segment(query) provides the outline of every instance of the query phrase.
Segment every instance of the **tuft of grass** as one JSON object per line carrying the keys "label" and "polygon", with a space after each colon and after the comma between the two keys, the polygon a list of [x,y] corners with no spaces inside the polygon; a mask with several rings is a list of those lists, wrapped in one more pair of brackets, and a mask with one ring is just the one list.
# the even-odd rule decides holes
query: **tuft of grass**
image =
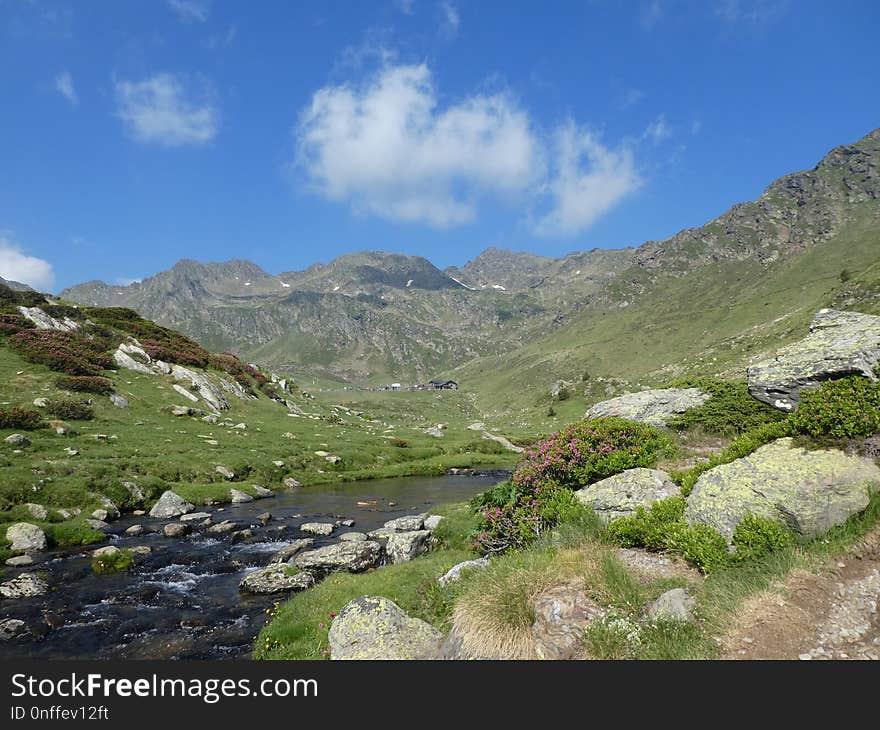
{"label": "tuft of grass", "polygon": [[99,575],[104,575],[122,572],[130,569],[134,561],[134,557],[131,551],[126,549],[122,549],[116,554],[98,556],[93,558],[91,564],[92,571]]}

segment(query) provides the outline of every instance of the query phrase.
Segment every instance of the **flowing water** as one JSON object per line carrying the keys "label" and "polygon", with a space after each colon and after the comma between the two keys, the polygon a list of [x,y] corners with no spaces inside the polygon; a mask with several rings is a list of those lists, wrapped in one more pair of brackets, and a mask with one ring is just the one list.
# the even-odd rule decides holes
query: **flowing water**
{"label": "flowing water", "polygon": [[[239,593],[238,586],[245,573],[268,564],[272,555],[295,539],[308,536],[297,529],[304,522],[354,519],[354,527],[337,529],[330,537],[315,537],[315,547],[335,542],[346,531],[369,532],[395,517],[428,511],[432,505],[465,501],[500,480],[498,474],[398,478],[298,489],[292,492],[243,504],[198,509],[211,513],[213,521],[232,520],[254,531],[246,542],[233,543],[232,534],[213,536],[195,530],[185,538],[165,538],[160,531],[168,521],[128,515],[111,524],[111,544],[126,548],[149,546],[152,552],[137,559],[132,571],[111,575],[95,575],[90,568],[90,549],[53,552],[37,565],[4,571],[4,581],[26,571],[43,575],[51,588],[47,595],[28,599],[0,599],[0,618],[24,619],[31,631],[28,637],[0,643],[0,657],[69,658],[193,659],[248,658],[256,634],[265,623],[267,607],[285,595],[255,596]],[[122,533],[135,523],[157,531],[132,538]],[[263,526],[256,516],[269,511],[273,518]]]}

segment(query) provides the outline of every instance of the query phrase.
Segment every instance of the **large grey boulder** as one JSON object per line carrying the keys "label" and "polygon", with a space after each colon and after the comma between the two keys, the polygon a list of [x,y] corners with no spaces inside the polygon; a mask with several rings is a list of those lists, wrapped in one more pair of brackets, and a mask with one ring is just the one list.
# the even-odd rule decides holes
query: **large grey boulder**
{"label": "large grey boulder", "polygon": [[44,551],[47,547],[47,539],[43,530],[38,526],[33,524],[21,522],[10,525],[6,531],[6,539],[11,543],[10,548],[12,552],[19,552],[26,553]]}
{"label": "large grey boulder", "polygon": [[680,488],[674,483],[666,472],[644,468],[634,468],[597,482],[575,492],[575,497],[583,504],[591,508],[602,518],[607,521],[634,514],[639,506],[648,507],[654,502],[673,496],[680,495]]}
{"label": "large grey boulder", "polygon": [[749,391],[756,398],[782,410],[791,411],[797,408],[802,390],[818,387],[824,381],[847,375],[859,375],[876,380],[874,369],[880,361],[880,317],[860,313],[822,309],[813,317],[808,337],[779,350],[774,357],[754,364],[748,370]]}
{"label": "large grey boulder", "polygon": [[11,599],[20,598],[26,598],[40,596],[48,592],[49,588],[47,583],[35,574],[29,573],[21,573],[20,575],[6,582],[0,583],[0,596]]}
{"label": "large grey boulder", "polygon": [[390,530],[394,530],[400,532],[406,532],[419,530],[423,529],[425,519],[428,517],[427,512],[415,515],[409,515],[390,520],[384,524],[384,527]]}
{"label": "large grey boulder", "polygon": [[594,405],[586,412],[586,418],[594,418],[612,416],[659,426],[663,426],[677,415],[704,404],[711,396],[698,388],[670,389],[649,390],[623,395]]}
{"label": "large grey boulder", "polygon": [[250,495],[240,490],[232,488],[230,491],[231,504],[237,504],[251,502],[254,498]]}
{"label": "large grey boulder", "polygon": [[300,525],[300,531],[321,536],[329,536],[334,531],[335,527],[334,523],[307,522]]}
{"label": "large grey boulder", "polygon": [[536,656],[541,659],[554,660],[573,659],[580,654],[584,646],[584,632],[591,622],[604,614],[604,610],[587,596],[583,584],[573,583],[554,587],[541,593],[532,602],[535,618],[532,628]]}
{"label": "large grey boulder", "polygon": [[838,450],[828,449],[809,451],[794,446],[792,438],[784,438],[762,447],[748,456],[711,469],[700,476],[687,500],[685,518],[690,524],[703,523],[713,526],[730,542],[736,527],[746,515],[751,514],[779,521],[801,535],[812,537],[819,535],[867,507],[870,494],[880,488],[880,468],[870,459],[848,455]]}
{"label": "large grey boulder", "polygon": [[188,502],[171,490],[167,490],[161,496],[149,513],[151,517],[164,519],[176,517],[192,511],[195,509],[194,505]]}
{"label": "large grey boulder", "polygon": [[387,598],[375,596],[363,596],[348,603],[333,620],[329,632],[331,660],[421,660],[438,658],[443,638],[439,631],[422,620],[409,616],[398,606]]}
{"label": "large grey boulder", "polygon": [[304,590],[313,586],[315,582],[314,575],[284,563],[274,563],[266,567],[250,573],[243,578],[238,588],[243,592],[262,595],[283,592]]}
{"label": "large grey boulder", "polygon": [[342,542],[302,553],[296,556],[292,562],[301,569],[320,574],[332,572],[361,572],[377,565],[380,561],[382,552],[380,544],[374,541],[364,541],[360,542]]}
{"label": "large grey boulder", "polygon": [[427,552],[430,548],[431,531],[425,530],[418,530],[406,532],[394,533],[389,536],[385,546],[386,555],[391,563],[395,564],[409,561]]}

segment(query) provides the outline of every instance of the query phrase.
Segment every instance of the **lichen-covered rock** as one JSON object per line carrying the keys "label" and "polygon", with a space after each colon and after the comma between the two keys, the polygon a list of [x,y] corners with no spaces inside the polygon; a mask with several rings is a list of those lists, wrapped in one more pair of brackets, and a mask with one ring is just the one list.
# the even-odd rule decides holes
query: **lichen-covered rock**
{"label": "lichen-covered rock", "polygon": [[310,538],[305,538],[292,541],[291,543],[273,554],[270,560],[270,564],[283,563],[289,562],[292,558],[306,548],[314,544],[314,539]]}
{"label": "lichen-covered rock", "polygon": [[880,488],[880,468],[871,460],[846,454],[838,450],[828,449],[809,451],[794,446],[791,438],[784,438],[759,448],[751,455],[711,469],[700,476],[687,500],[685,518],[690,524],[703,523],[713,526],[730,542],[736,527],[746,515],[751,514],[782,522],[799,534],[809,537],[817,536],[866,508],[870,494]]}
{"label": "lichen-covered rock", "polygon": [[339,536],[339,541],[352,542],[362,542],[368,540],[368,536],[366,534],[359,532],[349,532],[343,534]]}
{"label": "lichen-covered rock", "polygon": [[675,416],[702,405],[712,396],[697,388],[678,389],[670,388],[649,390],[627,394],[594,405],[586,412],[586,418],[596,418],[606,416],[613,416],[657,426],[663,426]]}
{"label": "lichen-covered rock", "polygon": [[113,405],[118,408],[123,409],[127,408],[129,404],[127,399],[123,396],[118,393],[114,392],[109,394],[109,399]]}
{"label": "lichen-covered rock", "polygon": [[875,380],[874,368],[880,363],[880,317],[858,313],[823,309],[815,315],[810,326],[810,334],[802,340],[783,348],[772,358],[752,365],[748,370],[749,391],[756,398],[777,408],[787,411],[795,410],[799,403],[801,391],[819,386],[823,381],[847,375],[861,375]]}
{"label": "lichen-covered rock", "polygon": [[459,563],[454,566],[442,576],[438,578],[438,582],[442,587],[459,580],[464,572],[472,570],[477,570],[485,568],[489,564],[489,560],[486,556],[478,559],[470,560]]}
{"label": "lichen-covered rock", "polygon": [[151,517],[163,519],[177,517],[192,511],[195,509],[194,505],[186,501],[171,490],[166,490],[160,497],[149,513]]}
{"label": "lichen-covered rock", "polygon": [[427,512],[415,515],[409,515],[390,520],[384,524],[384,528],[401,532],[409,532],[423,529],[425,519],[428,517]]}
{"label": "lichen-covered rock", "polygon": [[11,599],[18,598],[26,598],[40,596],[48,592],[49,588],[47,583],[35,574],[29,573],[21,573],[20,575],[6,582],[0,583],[0,596]]}
{"label": "lichen-covered rock", "polygon": [[33,524],[21,522],[10,525],[6,531],[6,538],[10,543],[10,550],[13,552],[21,552],[26,553],[46,550],[47,546],[47,539],[43,530],[38,526]]}
{"label": "lichen-covered rock", "polygon": [[335,528],[334,523],[328,523],[308,522],[300,525],[300,531],[321,536],[329,536]]}
{"label": "lichen-covered rock", "polygon": [[648,507],[654,502],[673,496],[680,495],[680,488],[674,483],[666,472],[644,468],[634,468],[602,480],[575,492],[575,497],[583,504],[591,508],[602,518],[607,521],[634,514],[639,506]]}
{"label": "lichen-covered rock", "polygon": [[31,441],[27,437],[23,435],[18,433],[14,433],[4,439],[4,442],[10,445],[17,447],[26,447],[31,445]]}
{"label": "lichen-covered rock", "polygon": [[0,641],[9,641],[29,633],[26,623],[19,619],[8,618],[0,620]]}
{"label": "lichen-covered rock", "polygon": [[293,562],[299,568],[317,573],[342,572],[360,572],[376,566],[380,562],[382,551],[378,542],[372,541],[361,542],[343,542],[309,551],[296,556]]}
{"label": "lichen-covered rock", "polygon": [[285,563],[274,563],[266,567],[250,573],[243,578],[238,588],[243,592],[263,595],[283,592],[304,590],[313,586],[315,582],[313,575]]}
{"label": "lichen-covered rock", "polygon": [[386,554],[390,562],[394,564],[409,561],[427,552],[431,546],[429,542],[432,532],[427,530],[415,530],[417,531],[401,532],[390,535],[385,546]]}
{"label": "lichen-covered rock", "polygon": [[386,598],[375,596],[363,596],[348,603],[333,620],[329,632],[331,660],[421,660],[438,658],[443,638],[439,631],[422,620],[409,616],[393,602]]}
{"label": "lichen-covered rock", "polygon": [[647,606],[647,616],[653,620],[678,621],[686,622],[693,619],[693,612],[696,602],[686,589],[676,588],[665,592]]}
{"label": "lichen-covered rock", "polygon": [[227,467],[218,464],[215,468],[215,472],[227,480],[231,480],[235,479],[235,472]]}
{"label": "lichen-covered rock", "polygon": [[535,617],[532,629],[536,655],[541,659],[556,660],[574,659],[583,649],[584,631],[591,622],[604,614],[604,610],[586,595],[582,584],[573,583],[557,586],[543,592],[532,601]]}
{"label": "lichen-covered rock", "polygon": [[444,518],[438,515],[431,515],[425,519],[423,525],[424,529],[433,531],[438,527],[440,523]]}
{"label": "lichen-covered rock", "polygon": [[232,488],[230,492],[231,503],[236,504],[251,502],[254,498],[250,495],[240,490]]}
{"label": "lichen-covered rock", "polygon": [[44,505],[33,503],[27,503],[23,505],[34,519],[39,520],[46,520],[48,516],[48,511]]}

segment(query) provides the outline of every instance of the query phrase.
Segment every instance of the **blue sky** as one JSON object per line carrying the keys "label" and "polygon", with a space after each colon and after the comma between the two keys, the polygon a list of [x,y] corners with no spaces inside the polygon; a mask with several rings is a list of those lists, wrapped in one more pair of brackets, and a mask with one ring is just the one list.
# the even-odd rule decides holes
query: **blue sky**
{"label": "blue sky", "polygon": [[755,198],[776,176],[813,166],[830,147],[854,141],[880,124],[880,104],[875,75],[880,59],[880,4],[872,1],[684,0],[493,2],[489,0],[275,1],[189,0],[0,0],[0,275],[54,291],[95,277],[114,283],[149,276],[184,257],[207,261],[246,258],[277,274],[355,250],[377,249],[423,255],[441,267],[465,262],[490,245],[556,256],[576,250],[641,244],[708,221],[736,202]]}

